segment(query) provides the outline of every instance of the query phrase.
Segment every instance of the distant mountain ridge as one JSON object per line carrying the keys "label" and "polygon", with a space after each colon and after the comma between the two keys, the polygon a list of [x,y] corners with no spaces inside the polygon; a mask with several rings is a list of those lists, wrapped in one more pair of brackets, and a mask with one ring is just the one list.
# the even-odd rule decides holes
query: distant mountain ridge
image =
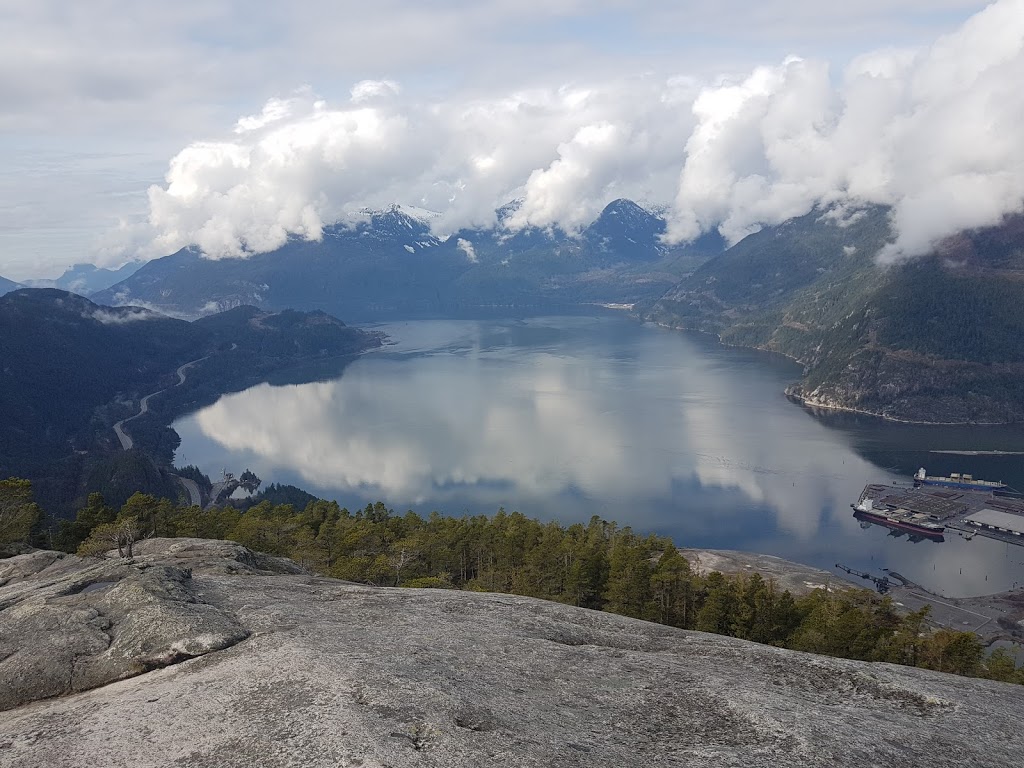
{"label": "distant mountain ridge", "polygon": [[42,288],[53,288],[64,290],[84,296],[89,296],[94,293],[105,289],[130,276],[142,266],[142,262],[132,261],[115,270],[100,268],[92,264],[84,263],[75,265],[69,268],[58,278],[54,280],[47,280],[37,279],[25,281],[25,287]]}
{"label": "distant mountain ridge", "polygon": [[1024,292],[1024,216],[1008,217],[1000,226],[962,233],[943,242],[931,256],[888,268],[877,266],[873,257],[892,236],[886,208],[870,208],[843,224],[820,210],[750,236],[702,266],[642,312],[643,317],[669,326],[710,331],[727,343],[779,351],[805,364],[805,374],[788,392],[810,405],[856,410],[905,421],[957,423],[1024,421]]}
{"label": "distant mountain ridge", "polygon": [[[111,304],[141,304],[184,316],[195,316],[247,303],[266,308],[320,309],[353,318],[405,315],[448,315],[500,308],[510,311],[552,310],[585,303],[629,303],[658,297],[699,264],[725,246],[717,234],[686,246],[666,246],[660,240],[665,221],[628,200],[610,202],[596,221],[576,236],[554,229],[463,229],[441,239],[431,231],[431,212],[396,205],[381,211],[368,211],[352,225],[326,227],[319,243],[293,238],[277,250],[240,259],[210,260],[191,247],[147,264],[129,278],[95,295],[96,300]],[[500,221],[516,208],[514,202],[496,212]]]}
{"label": "distant mountain ridge", "polygon": [[12,291],[17,290],[24,286],[0,276],[0,297]]}
{"label": "distant mountain ridge", "polygon": [[343,237],[349,234],[356,234],[361,238],[386,244],[400,241],[408,252],[439,246],[443,240],[433,235],[430,228],[430,221],[441,215],[431,211],[394,204],[383,210],[365,210],[361,213],[364,218],[356,218],[353,226],[335,226],[328,229],[333,237]]}
{"label": "distant mountain ridge", "polygon": [[432,234],[430,214],[398,206],[371,212],[353,226],[326,228],[322,243],[294,239],[276,251],[240,260],[208,260],[191,248],[155,261],[95,298],[113,304],[137,303],[184,315],[199,315],[247,303],[266,308],[320,309],[358,319],[379,317],[459,316],[465,313],[561,312],[586,303],[635,305],[641,317],[667,325],[713,332],[725,342],[781,352],[805,364],[805,375],[788,392],[811,405],[858,410],[906,421],[962,423],[1024,421],[1024,315],[1024,216],[1009,217],[999,226],[948,237],[929,257],[888,268],[877,266],[874,255],[893,237],[887,208],[875,206],[850,214],[824,208],[757,232],[728,248],[716,232],[685,246],[664,245],[665,219],[629,200],[615,200],[587,227],[573,237],[556,229],[529,228],[513,231],[500,227],[521,205],[516,200],[496,212],[500,226],[491,230],[462,230],[442,239]]}

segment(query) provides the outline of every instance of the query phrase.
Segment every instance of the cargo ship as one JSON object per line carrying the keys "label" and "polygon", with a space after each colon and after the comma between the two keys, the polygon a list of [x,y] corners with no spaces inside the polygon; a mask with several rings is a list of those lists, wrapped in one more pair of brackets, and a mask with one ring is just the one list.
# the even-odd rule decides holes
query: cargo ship
{"label": "cargo ship", "polygon": [[976,479],[969,474],[952,473],[948,476],[929,476],[924,468],[920,468],[914,476],[915,484],[941,486],[969,490],[978,490],[991,491],[1004,490],[1009,487],[1003,483]]}
{"label": "cargo ship", "polygon": [[933,522],[925,515],[904,509],[878,509],[874,507],[873,499],[863,498],[859,503],[851,505],[856,518],[870,521],[886,527],[909,532],[938,540],[944,540],[945,525]]}

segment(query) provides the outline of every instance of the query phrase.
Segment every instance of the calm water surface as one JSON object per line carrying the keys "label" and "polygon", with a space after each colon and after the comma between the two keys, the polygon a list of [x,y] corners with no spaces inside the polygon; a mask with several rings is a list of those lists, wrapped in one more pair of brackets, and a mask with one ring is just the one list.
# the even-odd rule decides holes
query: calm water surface
{"label": "calm water surface", "polygon": [[585,521],[595,514],[638,529],[671,536],[681,546],[736,549],[768,553],[827,568],[839,563],[875,572],[887,566],[949,597],[989,593],[1024,584],[1024,549],[980,537],[967,542],[954,532],[941,543],[908,540],[877,526],[862,527],[849,508],[866,482],[904,481],[921,465],[933,472],[965,471],[1024,489],[1024,456],[957,456],[933,450],[1024,451],[1024,430],[1019,428],[921,427],[844,414],[816,415],[788,401],[781,392],[799,375],[799,367],[777,356],[723,347],[709,337],[643,326],[619,316],[493,320],[421,321],[381,325],[395,343],[356,361],[337,380],[288,386],[261,385],[227,397],[173,425],[183,439],[177,461],[197,464],[213,477],[225,466],[237,472],[247,466],[268,482],[292,483],[353,508],[381,499],[400,512],[493,513],[499,507],[565,523]]}

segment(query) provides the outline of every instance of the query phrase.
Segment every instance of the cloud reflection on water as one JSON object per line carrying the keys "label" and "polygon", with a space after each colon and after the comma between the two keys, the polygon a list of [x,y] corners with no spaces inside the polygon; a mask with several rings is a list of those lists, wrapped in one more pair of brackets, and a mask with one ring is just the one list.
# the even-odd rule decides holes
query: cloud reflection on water
{"label": "cloud reflection on water", "polygon": [[[829,568],[836,562],[874,570],[887,565],[947,595],[990,593],[1024,580],[1024,549],[982,539],[911,543],[876,526],[863,530],[848,508],[866,482],[897,478],[867,458],[916,462],[930,444],[955,445],[979,440],[971,431],[928,431],[877,422],[831,426],[784,400],[781,389],[799,374],[795,366],[776,358],[720,346],[702,337],[640,326],[617,317],[596,318],[537,318],[526,321],[428,321],[384,326],[396,345],[361,358],[334,381],[288,386],[261,385],[220,399],[216,404],[178,422],[183,454],[206,470],[249,466],[268,482],[294,483],[350,505],[380,500],[399,510],[492,513],[500,506],[564,523],[584,521],[594,514],[643,530],[671,536],[682,545],[760,551]],[[1001,437],[999,445],[1016,446],[1016,434]]]}
{"label": "cloud reflection on water", "polygon": [[692,338],[634,327],[629,334],[574,333],[571,344],[532,348],[500,335],[469,333],[451,354],[384,354],[361,359],[335,381],[281,387],[262,385],[222,399],[193,417],[204,435],[229,451],[250,451],[264,466],[289,470],[311,485],[416,504],[474,497],[485,507],[526,507],[528,501],[572,495],[602,506],[662,502],[686,488],[696,506],[706,491],[732,490],[744,496],[747,508],[770,508],[788,534],[806,539],[816,534],[824,510],[850,500],[834,498],[836,477],[868,477],[877,471],[836,442],[835,435],[793,407],[765,408],[765,397],[781,398],[779,372],[762,366],[737,377],[736,362],[699,353]]}

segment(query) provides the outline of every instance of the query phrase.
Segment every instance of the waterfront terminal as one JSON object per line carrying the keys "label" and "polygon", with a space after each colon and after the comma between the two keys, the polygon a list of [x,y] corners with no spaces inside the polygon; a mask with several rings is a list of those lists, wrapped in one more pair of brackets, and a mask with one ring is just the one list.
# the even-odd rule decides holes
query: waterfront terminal
{"label": "waterfront terminal", "polygon": [[969,539],[981,535],[1014,544],[1024,546],[1024,495],[999,482],[976,480],[971,475],[955,473],[947,477],[929,476],[922,467],[914,476],[912,484],[867,484],[853,507],[855,516],[864,523],[884,526],[895,532],[942,542],[949,530],[955,530]]}

